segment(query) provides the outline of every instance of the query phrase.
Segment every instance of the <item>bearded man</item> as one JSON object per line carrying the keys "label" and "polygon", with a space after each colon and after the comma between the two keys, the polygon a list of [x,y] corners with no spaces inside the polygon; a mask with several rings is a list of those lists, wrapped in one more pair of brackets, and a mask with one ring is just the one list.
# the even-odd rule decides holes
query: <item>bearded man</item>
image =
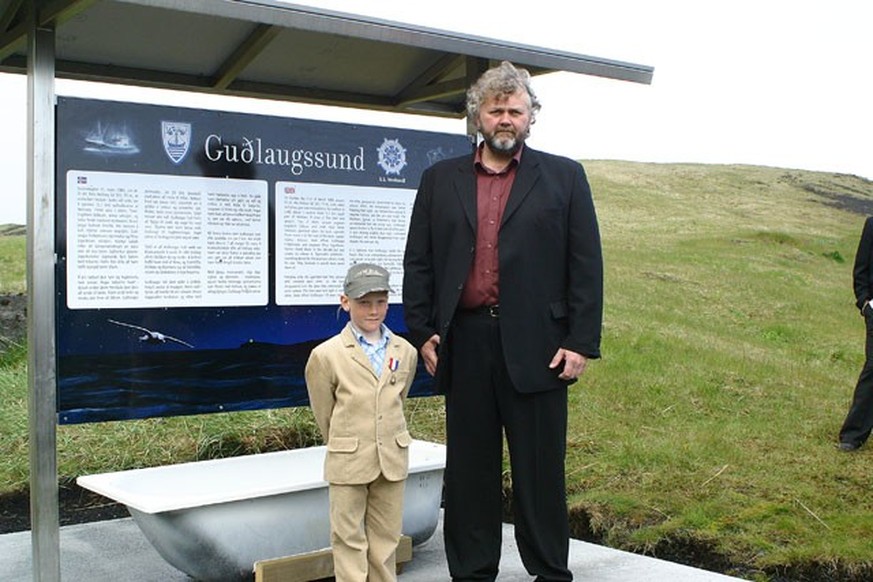
{"label": "bearded man", "polygon": [[576,161],[534,150],[524,144],[540,106],[530,84],[529,72],[505,62],[485,72],[467,93],[467,114],[483,139],[472,155],[441,161],[424,172],[415,200],[404,258],[403,306],[410,337],[440,393],[445,394],[447,445],[444,534],[448,568],[453,580],[496,580],[500,558],[502,525],[503,438],[508,442],[516,539],[524,567],[539,581],[570,581],[573,577],[568,568],[569,537],[564,464],[566,448],[568,386],[576,382],[589,360],[600,357],[603,281],[600,236],[590,189],[583,167]]}

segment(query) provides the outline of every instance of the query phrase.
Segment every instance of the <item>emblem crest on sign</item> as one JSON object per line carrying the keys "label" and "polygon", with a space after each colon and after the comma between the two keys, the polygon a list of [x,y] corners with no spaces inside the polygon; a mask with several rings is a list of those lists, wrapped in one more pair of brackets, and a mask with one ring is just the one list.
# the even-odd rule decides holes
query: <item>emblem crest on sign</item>
{"label": "emblem crest on sign", "polygon": [[402,146],[399,140],[385,138],[377,150],[378,158],[378,163],[385,173],[389,175],[391,174],[400,175],[401,170],[407,165],[406,154],[406,148]]}
{"label": "emblem crest on sign", "polygon": [[162,121],[161,125],[162,139],[164,150],[167,155],[174,164],[179,164],[186,156],[190,148],[192,127],[190,123],[170,121]]}

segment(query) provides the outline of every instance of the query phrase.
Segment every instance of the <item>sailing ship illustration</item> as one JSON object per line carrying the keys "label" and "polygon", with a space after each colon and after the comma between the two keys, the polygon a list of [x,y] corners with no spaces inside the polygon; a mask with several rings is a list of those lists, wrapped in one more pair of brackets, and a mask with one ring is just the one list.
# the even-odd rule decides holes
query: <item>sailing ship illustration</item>
{"label": "sailing ship illustration", "polygon": [[131,155],[140,152],[139,148],[132,140],[126,127],[109,125],[104,127],[102,123],[98,121],[96,127],[85,136],[85,151],[107,155]]}

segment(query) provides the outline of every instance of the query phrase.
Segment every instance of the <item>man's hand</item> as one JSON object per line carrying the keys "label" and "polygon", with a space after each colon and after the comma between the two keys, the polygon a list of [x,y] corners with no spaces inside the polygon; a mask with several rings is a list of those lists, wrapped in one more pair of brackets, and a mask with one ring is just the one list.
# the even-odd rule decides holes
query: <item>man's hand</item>
{"label": "man's hand", "polygon": [[437,349],[440,342],[440,335],[435,334],[423,344],[420,351],[422,357],[427,371],[431,376],[435,375],[438,363]]}
{"label": "man's hand", "polygon": [[549,365],[549,368],[554,369],[558,367],[563,360],[564,366],[562,371],[559,375],[559,378],[565,380],[576,380],[585,370],[588,361],[586,357],[577,353],[563,348],[559,348]]}

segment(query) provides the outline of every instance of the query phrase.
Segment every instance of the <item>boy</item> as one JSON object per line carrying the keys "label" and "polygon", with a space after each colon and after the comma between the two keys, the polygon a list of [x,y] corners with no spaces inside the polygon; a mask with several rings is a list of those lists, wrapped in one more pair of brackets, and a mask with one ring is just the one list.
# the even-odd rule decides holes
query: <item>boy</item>
{"label": "boy", "polygon": [[341,308],[350,314],[350,321],[340,333],[319,345],[312,351],[305,369],[306,384],[315,418],[327,446],[323,478],[329,482],[331,538],[335,575],[338,582],[379,582],[396,580],[395,552],[401,535],[404,490],[408,467],[408,447],[411,441],[403,411],[403,405],[416,371],[417,352],[406,340],[392,333],[383,323],[388,310],[389,272],[377,265],[360,262],[348,270],[340,300]]}

